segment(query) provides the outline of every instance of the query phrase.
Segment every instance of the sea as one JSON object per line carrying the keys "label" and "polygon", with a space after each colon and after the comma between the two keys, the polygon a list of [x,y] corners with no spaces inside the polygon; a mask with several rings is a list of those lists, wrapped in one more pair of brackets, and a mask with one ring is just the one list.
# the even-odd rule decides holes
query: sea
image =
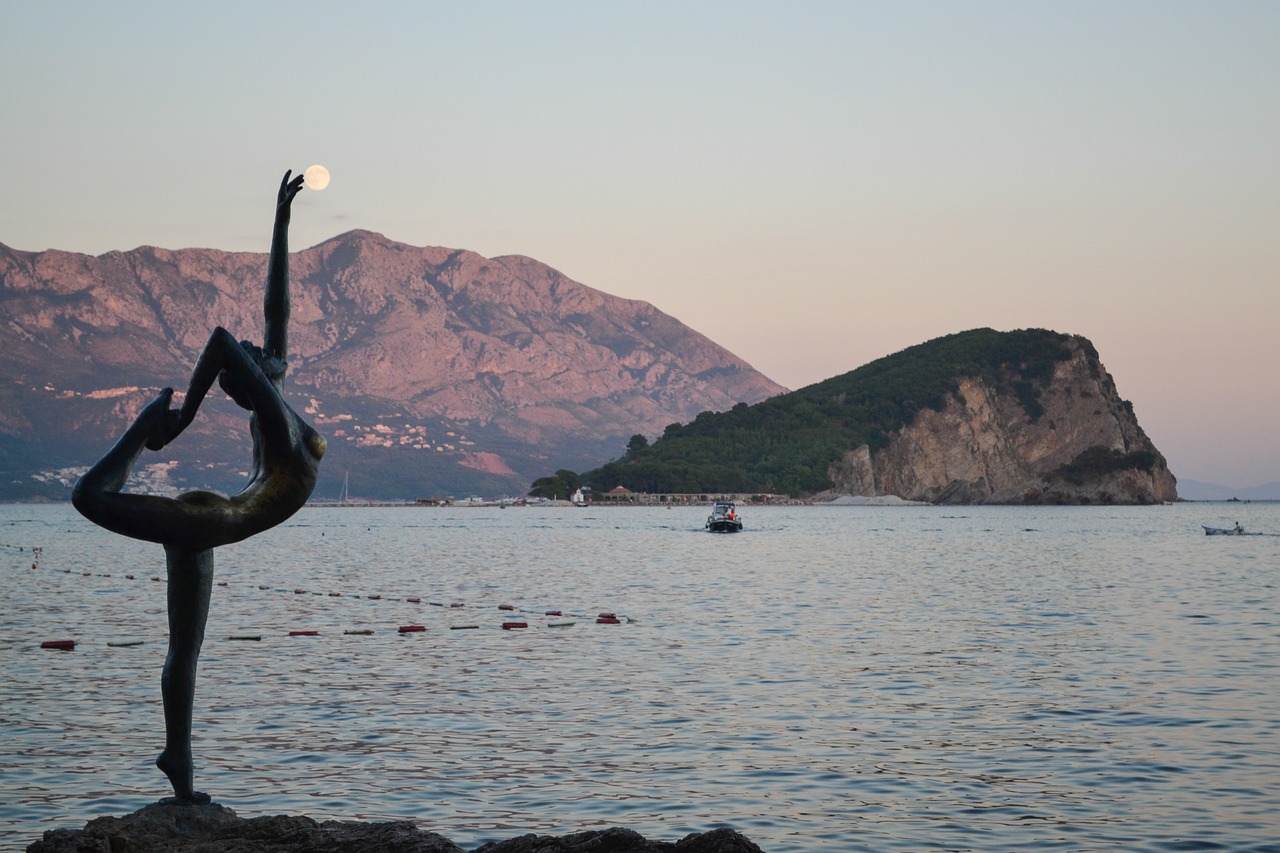
{"label": "sea", "polygon": [[[1157,507],[743,507],[744,532],[721,536],[704,531],[706,507],[598,508],[307,507],[279,528],[216,552],[216,585],[197,685],[194,740],[197,787],[243,817],[288,813],[343,820],[411,820],[470,849],[490,840],[624,826],[665,842],[727,825],[769,851],[1280,851],[1280,504],[1184,503]],[[127,814],[172,793],[153,762],[164,741],[159,686],[167,639],[163,549],[96,529],[68,505],[0,505],[0,849],[21,849],[52,828],[77,828],[97,816]],[[1202,526],[1238,523],[1261,536],[1205,536]],[[70,639],[74,649],[41,648]]]}

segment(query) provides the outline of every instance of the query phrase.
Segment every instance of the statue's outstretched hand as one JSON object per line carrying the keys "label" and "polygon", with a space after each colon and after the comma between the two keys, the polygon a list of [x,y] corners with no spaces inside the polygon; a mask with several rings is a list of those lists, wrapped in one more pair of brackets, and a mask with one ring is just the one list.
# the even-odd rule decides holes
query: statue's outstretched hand
{"label": "statue's outstretched hand", "polygon": [[301,174],[291,178],[292,170],[287,170],[282,179],[278,194],[277,207],[278,211],[288,211],[294,198],[302,188],[305,177]]}

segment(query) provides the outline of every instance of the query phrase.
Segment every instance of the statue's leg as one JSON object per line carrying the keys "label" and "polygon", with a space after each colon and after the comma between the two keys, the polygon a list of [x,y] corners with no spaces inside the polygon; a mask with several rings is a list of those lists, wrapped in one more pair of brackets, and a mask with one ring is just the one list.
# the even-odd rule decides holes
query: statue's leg
{"label": "statue's leg", "polygon": [[172,783],[176,803],[208,803],[209,795],[195,791],[191,738],[193,704],[198,657],[201,649],[209,610],[214,567],[213,549],[194,551],[167,545],[169,645],[161,682],[166,732],[166,744],[156,763]]}
{"label": "statue's leg", "polygon": [[91,513],[103,499],[102,495],[120,492],[149,438],[158,431],[163,429],[173,390],[166,387],[159,396],[146,406],[120,439],[77,483],[73,493],[73,502],[80,511],[93,520]]}

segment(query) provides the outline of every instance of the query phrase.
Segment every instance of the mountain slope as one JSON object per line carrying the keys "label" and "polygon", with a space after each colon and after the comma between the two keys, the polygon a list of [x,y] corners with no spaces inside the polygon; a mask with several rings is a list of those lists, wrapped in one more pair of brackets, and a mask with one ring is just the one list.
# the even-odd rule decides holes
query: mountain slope
{"label": "mountain slope", "polygon": [[1176,483],[1162,456],[1144,433],[1087,339],[1044,330],[1007,332],[979,329],[926,342],[848,373],[753,406],[739,405],[724,413],[701,415],[691,423],[668,429],[655,445],[630,449],[627,458],[582,475],[597,490],[619,485],[645,492],[766,492],[897,497],[940,503],[1148,503],[1176,499]]}
{"label": "mountain slope", "polygon": [[[591,289],[532,259],[514,256],[487,259],[466,250],[409,247],[369,232],[354,231],[291,255],[293,310],[290,329],[291,357],[286,389],[292,404],[318,427],[330,442],[316,496],[335,496],[348,472],[351,493],[372,498],[523,492],[550,459],[582,465],[610,457],[635,433],[655,435],[668,424],[745,401],[756,402],[784,390],[737,357],[647,303],[615,297]],[[260,342],[266,255],[199,249],[173,251],[149,247],[95,257],[56,251],[27,253],[0,246],[0,315],[9,339],[0,373],[0,499],[62,498],[79,469],[95,461],[145,403],[166,384],[183,391],[191,368],[212,327],[222,325],[238,337]],[[199,487],[238,490],[250,456],[246,414],[224,400],[210,400],[184,437],[161,453],[144,455],[141,487],[160,492]]]}

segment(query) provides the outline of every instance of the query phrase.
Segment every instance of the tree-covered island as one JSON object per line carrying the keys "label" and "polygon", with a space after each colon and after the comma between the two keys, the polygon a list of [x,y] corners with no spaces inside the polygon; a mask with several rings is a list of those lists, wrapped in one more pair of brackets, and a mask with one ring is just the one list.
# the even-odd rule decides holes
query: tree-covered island
{"label": "tree-covered island", "polygon": [[[801,497],[848,487],[832,478],[862,448],[878,494],[896,494],[921,481],[916,494],[898,494],[909,499],[948,500],[1046,501],[1046,491],[1059,486],[1090,501],[1081,489],[1132,470],[1151,479],[1165,463],[1133,418],[1131,405],[1118,397],[1093,345],[1083,338],[1040,329],[1001,332],[984,328],[937,338],[870,363],[848,373],[751,405],[740,403],[725,412],[703,412],[688,424],[670,424],[654,442],[633,435],[624,456],[580,475],[566,469],[533,482],[532,496],[565,498],[581,484],[601,493],[620,485],[637,493],[764,493]],[[1010,496],[998,473],[1011,465],[1039,484]],[[972,444],[976,474],[949,460],[938,461],[933,472],[919,457],[963,455]],[[1157,483],[1152,497],[1099,492],[1095,500],[1128,503],[1167,499]],[[926,428],[947,447],[939,454],[936,441],[913,455],[909,431]],[[998,423],[996,441],[974,440],[970,421],[985,419]],[[1006,445],[995,465],[982,445]],[[965,399],[965,389],[992,402]],[[909,472],[876,470],[907,465]],[[1018,457],[1022,444],[1037,448]],[[922,480],[943,478],[932,487]]]}

